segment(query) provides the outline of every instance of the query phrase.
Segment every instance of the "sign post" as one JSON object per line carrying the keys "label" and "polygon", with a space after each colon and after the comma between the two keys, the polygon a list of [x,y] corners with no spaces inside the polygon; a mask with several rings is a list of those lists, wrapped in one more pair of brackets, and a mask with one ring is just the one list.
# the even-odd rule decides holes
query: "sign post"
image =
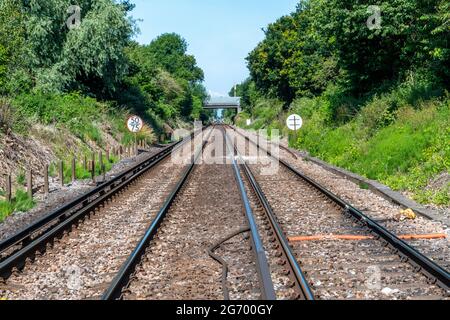
{"label": "sign post", "polygon": [[295,114],[288,116],[286,123],[288,128],[293,131],[295,132],[294,138],[295,140],[296,143],[298,139],[298,137],[297,132],[302,128],[303,124],[303,120],[299,115]]}
{"label": "sign post", "polygon": [[143,121],[139,116],[133,115],[134,116],[130,116],[127,121],[127,126],[128,130],[132,133],[134,133],[135,139],[135,143],[134,147],[136,155],[137,155],[138,151],[137,150],[137,133],[138,133],[142,130],[144,122]]}

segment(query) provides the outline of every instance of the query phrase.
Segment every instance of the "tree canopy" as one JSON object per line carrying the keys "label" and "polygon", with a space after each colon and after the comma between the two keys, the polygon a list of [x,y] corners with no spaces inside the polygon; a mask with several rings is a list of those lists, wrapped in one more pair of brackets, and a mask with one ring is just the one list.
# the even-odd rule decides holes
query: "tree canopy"
{"label": "tree canopy", "polygon": [[336,84],[351,94],[359,96],[377,88],[384,83],[397,81],[407,76],[410,71],[423,70],[436,82],[448,87],[450,79],[449,69],[450,61],[449,41],[450,35],[449,11],[450,7],[448,0],[393,0],[383,1],[379,6],[381,20],[379,28],[370,28],[367,24],[374,12],[369,8],[373,3],[369,1],[353,0],[301,0],[295,12],[270,24],[265,32],[265,39],[251,52],[247,58],[252,80],[260,91],[289,103],[297,97],[320,95],[330,84]]}
{"label": "tree canopy", "polygon": [[188,44],[179,34],[163,34],[147,45],[141,45],[131,40],[137,31],[136,23],[128,13],[135,7],[130,1],[100,0],[50,0],[46,1],[34,0],[0,0],[0,95],[13,95],[21,93],[38,92],[57,94],[76,91],[99,99],[114,100],[120,105],[132,108],[139,112],[167,120],[183,117],[187,119],[200,117],[202,113],[202,102],[206,95],[202,82],[204,78],[203,72],[197,65],[195,57],[187,53]]}
{"label": "tree canopy", "polygon": [[138,88],[143,96],[144,100],[153,105],[153,107],[164,119],[168,119],[179,116],[187,118],[200,118],[202,111],[202,105],[203,101],[206,97],[206,91],[202,84],[204,75],[202,70],[197,66],[195,58],[187,53],[187,43],[182,37],[176,34],[163,34],[149,44],[144,46],[134,43],[127,48],[127,54],[129,58],[131,67],[131,71],[128,79],[128,83]]}

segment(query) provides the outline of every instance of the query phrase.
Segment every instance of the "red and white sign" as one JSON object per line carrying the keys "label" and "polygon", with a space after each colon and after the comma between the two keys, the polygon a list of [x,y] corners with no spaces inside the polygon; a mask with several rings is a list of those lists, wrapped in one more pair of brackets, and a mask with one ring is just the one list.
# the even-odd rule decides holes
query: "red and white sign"
{"label": "red and white sign", "polygon": [[127,127],[129,131],[133,133],[137,133],[141,131],[143,127],[144,123],[142,119],[138,116],[134,116],[136,115],[129,117],[127,121]]}

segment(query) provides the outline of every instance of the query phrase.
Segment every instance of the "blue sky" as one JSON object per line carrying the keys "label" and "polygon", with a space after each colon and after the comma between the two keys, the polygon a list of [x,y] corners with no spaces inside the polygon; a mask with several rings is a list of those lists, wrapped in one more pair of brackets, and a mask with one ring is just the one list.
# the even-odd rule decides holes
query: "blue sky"
{"label": "blue sky", "polygon": [[245,58],[250,51],[265,37],[261,29],[278,18],[295,10],[298,0],[142,0],[134,0],[136,7],[132,14],[134,18],[143,19],[138,24],[141,31],[137,38],[140,43],[146,44],[159,35],[166,32],[176,32],[185,38],[189,45],[189,53],[195,55],[199,66],[205,71],[205,85],[212,95],[226,94],[234,84],[243,81],[248,75]]}

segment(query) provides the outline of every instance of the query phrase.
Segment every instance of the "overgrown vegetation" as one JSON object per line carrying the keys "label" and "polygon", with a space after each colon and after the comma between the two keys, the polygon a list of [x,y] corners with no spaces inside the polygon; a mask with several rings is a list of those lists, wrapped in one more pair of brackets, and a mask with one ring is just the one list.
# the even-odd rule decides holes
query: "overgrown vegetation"
{"label": "overgrown vegetation", "polygon": [[[91,179],[92,172],[88,169],[90,168],[85,168],[80,158],[75,157],[76,161],[75,172],[75,179],[79,180]],[[72,159],[63,161],[63,167],[64,183],[70,183],[72,180]],[[111,170],[112,166],[119,161],[119,158],[113,155],[110,155],[110,160],[108,161],[103,157],[103,162],[104,168],[106,172]],[[58,178],[58,164],[52,163],[49,167],[49,176],[53,178]],[[95,177],[103,175],[103,170],[101,164],[96,160],[95,167]],[[89,156],[87,159],[90,160]]]}
{"label": "overgrown vegetation", "polygon": [[272,24],[266,29],[266,38],[247,56],[251,77],[237,87],[238,95],[243,97],[244,113],[237,118],[238,125],[245,127],[247,118],[252,120],[251,128],[278,129],[288,136],[285,121],[288,114],[296,112],[304,118],[304,126],[297,136],[290,134],[291,144],[329,162],[382,182],[397,190],[408,191],[418,202],[450,205],[450,181],[447,177],[450,171],[449,134],[450,126],[449,95],[446,89],[450,88],[450,25],[449,21],[450,3],[442,0],[414,1],[395,0],[383,1],[379,6],[382,18],[380,28],[369,28],[366,23],[374,11],[368,10],[370,3],[365,1],[337,1],[308,0],[300,2],[296,11]]}
{"label": "overgrown vegetation", "polygon": [[[0,135],[15,133],[24,136],[33,134],[42,127],[54,129],[62,135],[68,133],[82,141],[86,154],[96,148],[106,148],[105,132],[125,144],[133,142],[135,137],[125,129],[125,121],[129,115],[137,113],[150,125],[137,137],[150,143],[155,141],[166,125],[174,127],[179,123],[199,119],[207,120],[208,116],[202,109],[202,102],[206,97],[206,91],[202,84],[204,76],[194,57],[187,54],[187,42],[178,34],[163,34],[146,46],[132,40],[138,31],[136,23],[131,15],[134,6],[129,0],[47,0],[0,0]],[[74,151],[60,138],[57,145],[51,144],[56,155],[68,161]],[[73,6],[79,6],[81,14],[79,22],[74,14]],[[77,167],[77,176],[83,178],[89,174]],[[10,204],[4,211],[17,210],[16,204]],[[42,130],[38,134],[46,135]]]}
{"label": "overgrown vegetation", "polygon": [[[41,105],[48,103],[46,110],[61,102],[55,95],[74,92],[103,101],[112,101],[115,107],[124,107],[145,117],[157,130],[161,129],[163,123],[181,118],[188,120],[196,119],[203,116],[201,105],[206,95],[202,82],[204,77],[203,72],[196,64],[195,58],[187,54],[187,42],[177,34],[163,34],[148,45],[137,44],[132,39],[137,31],[136,23],[129,14],[134,7],[129,1],[99,0],[80,0],[75,2],[81,9],[81,19],[78,27],[70,28],[66,25],[70,17],[66,10],[74,3],[68,0],[52,0],[43,2],[38,0],[23,1],[19,0],[2,0],[0,10],[0,95],[15,97],[19,95],[23,101],[29,105],[30,100]],[[44,123],[49,121],[46,113],[42,113]],[[21,106],[23,113],[34,113],[34,109],[27,111]],[[72,105],[64,108],[68,109],[75,107],[71,99]]]}

